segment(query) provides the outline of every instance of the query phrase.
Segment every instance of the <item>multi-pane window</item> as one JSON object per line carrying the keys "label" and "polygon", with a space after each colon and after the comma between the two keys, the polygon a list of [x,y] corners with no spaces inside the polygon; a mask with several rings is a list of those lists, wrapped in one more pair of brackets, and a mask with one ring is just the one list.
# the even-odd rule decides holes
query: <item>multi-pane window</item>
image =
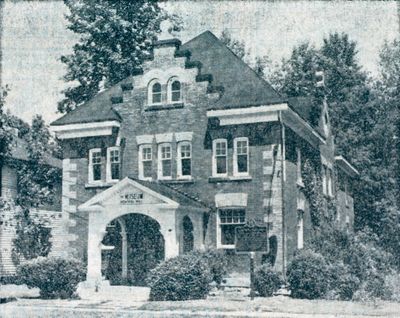
{"label": "multi-pane window", "polygon": [[102,177],[101,171],[102,165],[101,153],[101,149],[91,149],[89,153],[89,182],[97,181],[101,181]]}
{"label": "multi-pane window", "polygon": [[151,179],[152,177],[152,146],[150,145],[140,145],[139,150],[139,178],[142,179]]}
{"label": "multi-pane window", "polygon": [[161,85],[159,82],[155,82],[151,87],[151,104],[154,104],[161,103],[161,97],[162,93],[161,89]]}
{"label": "multi-pane window", "polygon": [[249,165],[248,167],[249,162],[248,157],[249,157],[248,140],[247,138],[236,138],[234,141],[234,175],[239,175],[248,174],[249,172]]}
{"label": "multi-pane window", "polygon": [[221,245],[235,245],[235,231],[237,227],[245,224],[245,209],[224,209],[219,211],[220,224],[221,236]]}
{"label": "multi-pane window", "polygon": [[172,176],[172,156],[171,145],[169,144],[163,144],[159,145],[159,174],[158,172],[159,179],[170,179]]}
{"label": "multi-pane window", "polygon": [[217,176],[220,175],[226,175],[227,173],[227,141],[223,139],[219,139],[221,140],[214,140],[213,145],[213,174]]}
{"label": "multi-pane window", "polygon": [[181,100],[181,85],[180,81],[176,80],[174,80],[171,85],[171,101],[173,102],[177,102]]}
{"label": "multi-pane window", "polygon": [[189,178],[191,175],[191,144],[188,142],[182,142],[178,144],[178,160],[177,165],[178,177],[181,178]]}
{"label": "multi-pane window", "polygon": [[107,174],[108,180],[119,180],[120,178],[120,151],[118,147],[108,148],[108,160],[107,164],[108,164],[107,168],[108,173]]}

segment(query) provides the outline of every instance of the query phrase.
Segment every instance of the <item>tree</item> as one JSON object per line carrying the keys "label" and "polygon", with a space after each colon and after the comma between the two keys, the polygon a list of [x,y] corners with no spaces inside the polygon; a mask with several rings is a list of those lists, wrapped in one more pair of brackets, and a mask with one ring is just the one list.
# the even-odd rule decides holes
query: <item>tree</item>
{"label": "tree", "polygon": [[221,34],[220,37],[221,42],[225,44],[233,53],[243,60],[246,61],[248,60],[250,54],[248,50],[246,49],[244,41],[240,41],[236,39],[233,38],[230,32],[226,29],[224,29]]}
{"label": "tree", "polygon": [[20,208],[15,217],[17,225],[16,228],[16,237],[13,241],[13,259],[15,264],[19,263],[21,258],[28,259],[34,258],[40,256],[47,256],[51,248],[51,232],[43,220],[32,214],[33,209],[45,204],[52,204],[55,198],[55,188],[52,186],[60,182],[61,176],[59,169],[54,167],[50,166],[46,160],[52,154],[51,141],[51,136],[41,116],[38,115],[33,118],[31,127],[27,141],[28,161],[19,163],[17,167],[18,181],[18,192],[16,203]]}
{"label": "tree", "polygon": [[72,54],[61,57],[61,61],[67,66],[67,72],[64,79],[77,85],[68,88],[63,92],[65,97],[58,105],[58,111],[67,112],[93,97],[99,90],[99,86],[104,82],[105,87],[109,87],[132,74],[141,64],[145,56],[149,54],[152,40],[154,40],[159,29],[160,21],[167,18],[176,22],[176,16],[168,16],[160,7],[157,0],[148,1],[144,0],[131,1],[127,0],[114,1],[102,0],[95,1],[89,0],[63,0],[70,12],[66,17],[69,23],[68,29],[79,35],[79,42],[74,45]]}
{"label": "tree", "polygon": [[28,160],[19,167],[18,172],[18,183],[19,187],[18,191],[17,204],[25,209],[36,208],[44,204],[52,204],[55,196],[55,190],[53,186],[61,181],[60,169],[50,166],[46,160],[52,155],[50,145],[51,137],[43,119],[40,115],[36,115],[32,121],[31,130],[29,134],[27,146]]}
{"label": "tree", "polygon": [[4,110],[5,99],[8,92],[8,87],[4,88],[0,88],[0,167],[3,165],[6,158],[9,154],[11,147],[11,143],[13,139],[13,136],[10,130],[9,124],[9,118]]}

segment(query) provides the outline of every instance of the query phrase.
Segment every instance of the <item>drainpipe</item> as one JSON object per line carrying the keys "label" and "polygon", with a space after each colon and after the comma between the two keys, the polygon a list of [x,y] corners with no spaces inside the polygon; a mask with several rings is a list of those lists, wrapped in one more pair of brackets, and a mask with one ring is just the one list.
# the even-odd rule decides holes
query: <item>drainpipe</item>
{"label": "drainpipe", "polygon": [[282,113],[283,112],[279,111],[279,120],[281,128],[281,145],[282,179],[281,185],[282,201],[282,271],[283,277],[286,281],[286,234],[285,213],[285,204],[284,200],[285,196],[286,171],[285,162],[285,127],[282,120]]}

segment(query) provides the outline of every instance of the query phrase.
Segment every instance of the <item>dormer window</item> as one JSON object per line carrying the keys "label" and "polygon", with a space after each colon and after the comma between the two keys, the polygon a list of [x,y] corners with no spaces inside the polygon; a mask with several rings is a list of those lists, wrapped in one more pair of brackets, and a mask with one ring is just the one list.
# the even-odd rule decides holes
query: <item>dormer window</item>
{"label": "dormer window", "polygon": [[172,77],[168,82],[168,102],[170,103],[174,103],[181,102],[182,98],[182,94],[181,90],[182,86],[180,81],[179,81],[177,77]]}
{"label": "dormer window", "polygon": [[148,99],[150,105],[155,104],[160,104],[162,100],[162,89],[161,85],[158,80],[154,80],[149,84]]}

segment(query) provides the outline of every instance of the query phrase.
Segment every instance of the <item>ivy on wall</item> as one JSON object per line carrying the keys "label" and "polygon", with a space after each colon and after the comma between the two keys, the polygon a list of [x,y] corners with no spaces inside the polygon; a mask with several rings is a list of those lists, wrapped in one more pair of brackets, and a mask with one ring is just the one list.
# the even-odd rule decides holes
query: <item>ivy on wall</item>
{"label": "ivy on wall", "polygon": [[324,212],[324,198],[322,192],[322,184],[321,177],[319,173],[317,173],[317,168],[315,164],[311,160],[307,158],[304,162],[302,173],[302,177],[304,185],[304,193],[309,203],[310,207],[310,211],[311,221],[314,228],[317,228],[321,225]]}

